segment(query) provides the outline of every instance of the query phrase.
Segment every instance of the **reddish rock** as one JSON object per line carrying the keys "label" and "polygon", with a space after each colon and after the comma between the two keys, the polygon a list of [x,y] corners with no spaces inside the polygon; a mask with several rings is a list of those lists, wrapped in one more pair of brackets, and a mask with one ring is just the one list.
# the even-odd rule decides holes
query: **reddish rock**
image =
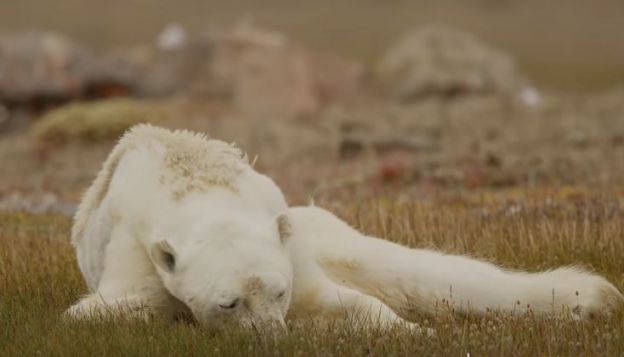
{"label": "reddish rock", "polygon": [[223,89],[230,92],[239,111],[250,117],[292,118],[316,114],[324,105],[350,97],[357,91],[362,77],[361,65],[331,56],[313,53],[301,45],[279,33],[258,28],[246,23],[241,23],[230,32],[217,38],[212,67],[213,79],[220,83]]}

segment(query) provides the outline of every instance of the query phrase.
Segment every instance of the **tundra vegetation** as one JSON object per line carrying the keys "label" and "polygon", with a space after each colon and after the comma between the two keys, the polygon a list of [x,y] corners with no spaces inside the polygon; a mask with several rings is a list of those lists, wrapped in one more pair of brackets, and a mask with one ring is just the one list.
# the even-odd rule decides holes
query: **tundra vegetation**
{"label": "tundra vegetation", "polygon": [[[539,318],[531,313],[530,306],[519,306],[516,316],[492,312],[482,316],[452,314],[453,307],[441,305],[439,313],[412,317],[423,325],[435,329],[436,334],[431,336],[398,328],[388,331],[362,324],[353,315],[326,320],[311,316],[288,316],[288,334],[269,336],[234,326],[202,327],[188,321],[169,322],[158,320],[147,323],[129,320],[67,323],[61,320],[61,313],[86,290],[68,239],[71,220],[65,216],[49,214],[2,213],[0,220],[0,355],[113,355],[121,353],[135,355],[360,355],[364,354],[383,355],[535,355],[621,355],[624,351],[624,311],[620,308],[611,314],[579,320]],[[623,250],[624,213],[619,196],[595,193],[575,194],[553,191],[520,193],[522,204],[485,195],[473,200],[396,203],[386,199],[364,200],[360,203],[344,202],[331,204],[339,215],[363,231],[414,247],[431,247],[485,258],[511,268],[536,271],[579,262],[605,276],[620,289],[624,288],[621,254]]]}

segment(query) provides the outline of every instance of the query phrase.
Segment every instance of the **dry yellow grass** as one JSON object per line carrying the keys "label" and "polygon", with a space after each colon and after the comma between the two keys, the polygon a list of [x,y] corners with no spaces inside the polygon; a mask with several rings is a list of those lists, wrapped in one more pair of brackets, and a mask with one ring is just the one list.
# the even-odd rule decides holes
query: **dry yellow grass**
{"label": "dry yellow grass", "polygon": [[[205,329],[183,321],[170,325],[163,321],[148,323],[126,322],[98,322],[67,324],[60,320],[60,313],[87,290],[78,271],[68,237],[71,222],[67,217],[0,213],[0,355],[347,355],[489,355],[511,356],[516,355],[624,355],[624,312],[621,307],[611,315],[580,321],[540,319],[529,313],[516,317],[493,313],[486,316],[414,316],[423,324],[438,331],[434,338],[402,330],[384,331],[361,327],[352,319],[321,322],[308,317],[292,316],[289,322],[290,333],[279,337],[269,337],[227,326],[216,329]],[[589,194],[582,197],[563,198],[525,197],[504,203],[458,201],[426,204],[413,202],[400,204],[382,199],[352,205],[339,203],[333,205],[337,213],[367,233],[382,236],[415,247],[434,247],[457,253],[465,253],[490,259],[511,268],[538,270],[579,263],[604,275],[620,288],[624,288],[624,270],[622,262],[624,223],[624,209],[617,200],[608,195]]]}

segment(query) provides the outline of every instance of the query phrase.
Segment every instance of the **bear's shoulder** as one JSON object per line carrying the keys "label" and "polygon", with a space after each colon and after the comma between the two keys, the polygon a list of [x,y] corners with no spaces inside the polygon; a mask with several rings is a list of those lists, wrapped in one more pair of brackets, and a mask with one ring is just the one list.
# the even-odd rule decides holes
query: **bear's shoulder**
{"label": "bear's shoulder", "polygon": [[110,184],[120,162],[129,152],[138,149],[143,149],[155,153],[151,158],[159,161],[159,170],[157,178],[163,186],[170,191],[171,197],[178,200],[193,192],[201,192],[215,186],[225,187],[237,192],[237,178],[249,165],[246,155],[236,146],[219,140],[209,139],[206,135],[186,130],[170,130],[146,124],[139,124],[129,129],[122,137],[109,155],[95,179],[83,196],[75,216],[72,232],[72,241],[75,245],[82,240],[91,216],[100,205],[108,193]]}
{"label": "bear's shoulder", "polygon": [[141,124],[131,128],[122,138],[118,146],[123,147],[126,151],[139,147],[158,150],[163,154],[159,156],[162,169],[158,178],[162,184],[170,189],[174,198],[179,199],[191,192],[200,192],[214,186],[220,186],[236,190],[235,180],[249,164],[246,156],[237,146],[218,140],[208,138],[205,134],[184,130],[177,130],[173,131],[147,124]]}

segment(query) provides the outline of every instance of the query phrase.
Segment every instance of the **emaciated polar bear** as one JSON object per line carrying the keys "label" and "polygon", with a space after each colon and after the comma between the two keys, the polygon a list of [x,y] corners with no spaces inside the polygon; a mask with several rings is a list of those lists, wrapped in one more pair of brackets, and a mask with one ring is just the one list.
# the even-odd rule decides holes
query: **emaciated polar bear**
{"label": "emaciated polar bear", "polygon": [[287,311],[313,311],[331,313],[353,311],[366,314],[369,322],[382,326],[397,323],[409,324],[398,316],[408,316],[416,310],[430,312],[440,308],[442,301],[460,311],[483,313],[486,309],[516,311],[518,302],[538,313],[567,312],[575,314],[605,310],[623,299],[618,290],[602,277],[573,267],[538,273],[510,272],[491,264],[462,256],[445,255],[434,251],[410,249],[382,239],[364,236],[327,211],[314,207],[288,208],[281,192],[270,179],[254,171],[236,147],[186,131],[172,131],[140,124],[125,134],[104,164],[103,168],[85,195],[76,215],[72,235],[80,268],[92,293],[70,308],[66,314],[73,318],[87,318],[104,314],[120,314],[144,317],[157,313],[172,317],[191,313],[199,322],[206,323],[229,319],[248,325],[281,324]]}

